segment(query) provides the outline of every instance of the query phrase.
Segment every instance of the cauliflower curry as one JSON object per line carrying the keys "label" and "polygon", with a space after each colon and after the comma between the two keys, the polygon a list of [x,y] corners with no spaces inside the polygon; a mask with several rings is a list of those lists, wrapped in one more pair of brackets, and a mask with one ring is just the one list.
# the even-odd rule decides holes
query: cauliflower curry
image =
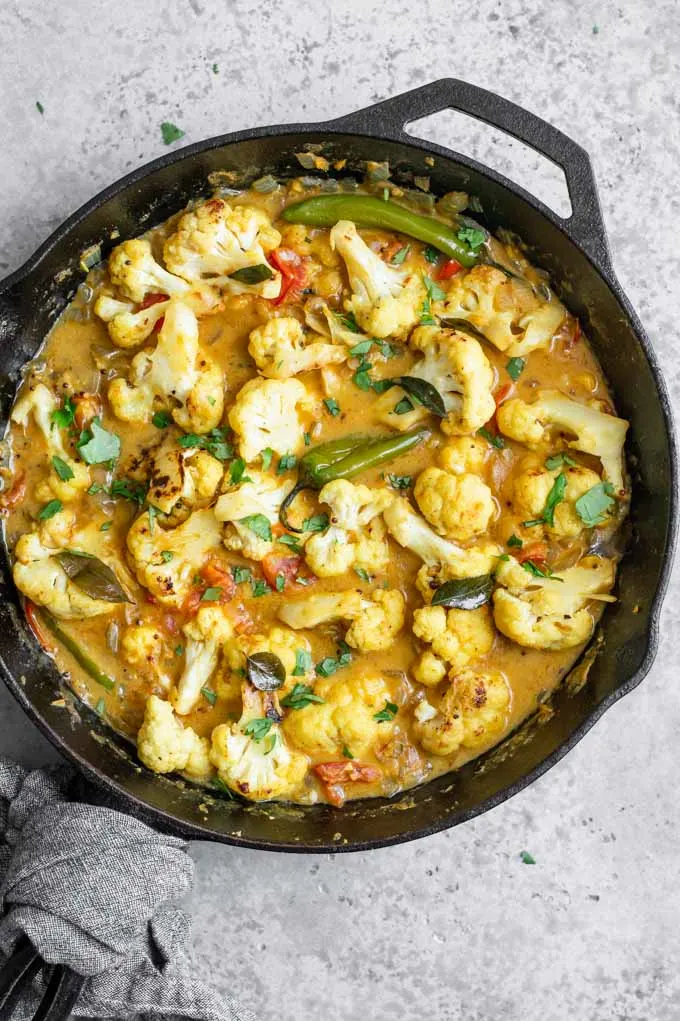
{"label": "cauliflower curry", "polygon": [[482,209],[461,192],[434,199],[420,177],[417,190],[403,190],[369,165],[367,179],[261,179],[246,193],[222,189],[140,238],[123,241],[89,275],[25,375],[11,418],[2,506],[15,577],[32,627],[77,694],[135,742],[141,762],[157,773],[177,773],[246,799],[342,804],[345,799],[392,794],[451,770],[492,747],[542,704],[584,649],[615,583],[618,532],[630,494],[623,452],[627,423],[616,416],[601,370],[577,322],[508,233],[491,234],[465,211]]}

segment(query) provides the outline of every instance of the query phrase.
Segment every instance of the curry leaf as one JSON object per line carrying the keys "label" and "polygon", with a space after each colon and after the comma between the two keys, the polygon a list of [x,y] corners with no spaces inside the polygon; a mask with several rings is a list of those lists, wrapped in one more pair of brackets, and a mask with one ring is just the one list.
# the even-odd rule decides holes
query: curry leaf
{"label": "curry leaf", "polygon": [[467,610],[477,609],[489,601],[493,587],[493,580],[490,574],[459,579],[446,582],[437,588],[432,598],[432,605]]}
{"label": "curry leaf", "polygon": [[285,667],[278,656],[269,652],[260,652],[246,658],[246,675],[251,684],[260,691],[275,691],[285,683],[286,675]]}
{"label": "curry leaf", "polygon": [[116,576],[110,567],[98,558],[90,554],[75,550],[64,550],[57,554],[57,558],[64,571],[73,583],[91,598],[114,603],[132,602],[122,588]]}

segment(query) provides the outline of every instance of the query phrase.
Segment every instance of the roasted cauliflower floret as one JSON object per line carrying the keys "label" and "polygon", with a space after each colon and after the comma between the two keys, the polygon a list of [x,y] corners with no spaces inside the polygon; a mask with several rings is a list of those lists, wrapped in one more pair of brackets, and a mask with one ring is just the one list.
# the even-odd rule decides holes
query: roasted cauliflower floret
{"label": "roasted cauliflower floret", "polygon": [[276,380],[256,378],[247,382],[238,393],[229,413],[229,423],[237,435],[240,455],[246,462],[251,463],[267,448],[279,454],[298,454],[304,446],[305,426],[300,413],[312,409],[312,400],[305,386],[298,379]]}
{"label": "roasted cauliflower floret", "polygon": [[137,750],[140,761],[155,773],[185,772],[190,777],[196,779],[205,779],[213,772],[208,756],[209,744],[207,738],[201,738],[190,728],[184,726],[175,716],[171,704],[152,694],[147,700],[144,719],[137,736]]}
{"label": "roasted cauliflower floret", "polygon": [[271,526],[277,522],[281,504],[295,484],[290,480],[279,480],[266,473],[254,470],[249,472],[249,481],[243,482],[220,496],[214,508],[216,520],[227,523],[224,535],[224,543],[227,548],[238,552],[251,559],[260,561],[273,551],[273,541],[270,528],[268,539],[264,533],[265,519]]}
{"label": "roasted cauliflower floret", "polygon": [[399,591],[386,589],[377,589],[367,598],[362,597],[361,593],[353,590],[337,593],[325,593],[292,600],[279,609],[279,618],[292,629],[310,629],[334,620],[344,620],[350,623],[345,639],[350,646],[362,652],[382,651],[389,648],[403,626],[405,615],[405,600]]}
{"label": "roasted cauliflower floret", "polygon": [[140,344],[150,336],[159,320],[163,317],[169,306],[170,300],[156,302],[145,307],[136,308],[135,303],[123,301],[103,293],[95,300],[94,313],[106,323],[109,335],[115,345],[124,349],[134,347]]}
{"label": "roasted cauliflower floret", "polygon": [[449,609],[431,605],[414,610],[413,629],[415,635],[430,646],[414,667],[414,675],[419,682],[429,686],[439,684],[448,669],[450,677],[469,664],[486,655],[492,649],[495,633],[489,610],[485,606],[475,610]]}
{"label": "roasted cauliflower floret", "polygon": [[139,583],[164,605],[181,608],[191,592],[194,577],[208,559],[221,545],[221,528],[212,510],[205,509],[193,512],[185,522],[177,527],[168,529],[162,528],[157,521],[151,522],[148,510],[138,517],[128,531],[127,546],[133,568]]}
{"label": "roasted cauliflower floret", "polygon": [[[228,654],[231,670],[238,671],[245,667],[246,657],[265,652],[275,654],[281,662],[286,672],[286,678],[282,686],[278,691],[279,696],[283,696],[297,683],[313,684],[315,679],[311,659],[311,645],[307,639],[294,631],[280,626],[274,626],[266,633],[246,634],[239,636],[237,640],[229,646]],[[305,660],[311,665],[304,666]]]}
{"label": "roasted cauliflower floret", "polygon": [[611,560],[588,555],[576,565],[548,578],[537,577],[527,571],[515,559],[500,563],[495,576],[499,586],[494,593],[494,618],[497,628],[510,639],[525,647],[556,650],[570,648],[586,642],[592,634],[594,621],[587,604],[592,600],[611,602],[616,600],[609,593],[615,581],[615,563]]}
{"label": "roasted cauliflower floret", "polygon": [[404,337],[418,320],[426,289],[418,275],[404,272],[388,265],[368,247],[358,233],[355,225],[349,221],[339,221],[332,229],[330,235],[331,245],[338,251],[346,266],[353,297],[345,302],[346,311],[353,313],[359,325],[368,334],[377,338],[394,337]]}
{"label": "roasted cauliflower floret", "polygon": [[[216,197],[199,204],[180,218],[176,230],[165,242],[163,253],[164,261],[170,270],[189,281],[204,280],[214,287],[224,288],[236,293],[248,291],[270,299],[279,296],[281,281],[280,274],[270,269],[266,255],[280,245],[281,237],[264,211],[248,205],[231,206],[224,200]],[[234,272],[256,266],[265,266],[272,275],[254,285],[234,280],[231,276]]]}
{"label": "roasted cauliflower floret", "polygon": [[574,436],[567,441],[567,446],[598,457],[602,465],[605,480],[611,483],[619,494],[624,490],[624,461],[623,448],[628,427],[628,422],[613,415],[606,414],[596,408],[573,400],[554,390],[540,391],[538,398],[530,404],[518,398],[509,400],[500,405],[497,416],[499,429],[507,436],[533,449],[550,445],[555,435]]}
{"label": "roasted cauliflower floret", "polygon": [[200,607],[195,618],[189,621],[182,630],[186,638],[184,667],[172,699],[175,711],[179,715],[185,715],[192,711],[201,696],[201,689],[206,686],[217,666],[220,652],[225,644],[232,641],[235,633],[233,621],[222,605]]}
{"label": "roasted cauliflower floret", "polygon": [[389,560],[389,550],[386,539],[384,526],[378,518],[393,501],[395,495],[386,489],[373,489],[367,486],[340,479],[326,484],[319,493],[320,502],[330,507],[330,526],[325,532],[312,535],[305,546],[305,554],[308,565],[318,577],[340,576],[353,567],[376,573],[384,568]]}
{"label": "roasted cauliflower floret", "polygon": [[160,667],[165,653],[163,636],[160,629],[150,624],[137,623],[129,626],[124,630],[121,640],[120,651],[124,661],[160,684],[162,688],[169,688],[170,680],[165,672]]}
{"label": "roasted cauliflower floret", "polygon": [[302,751],[311,756],[338,757],[346,747],[355,758],[363,758],[373,750],[378,742],[385,743],[389,738],[393,729],[393,721],[378,722],[375,717],[392,697],[385,680],[378,675],[369,674],[345,680],[327,679],[316,682],[315,692],[324,702],[310,704],[301,709],[289,712],[284,719],[283,728],[288,738]]}
{"label": "roasted cauliflower floret", "polygon": [[65,504],[76,498],[91,485],[90,473],[86,465],[70,456],[64,446],[60,429],[52,420],[52,415],[59,409],[59,404],[50,390],[43,383],[38,383],[26,389],[17,401],[11,413],[12,421],[26,429],[32,416],[43,436],[50,465],[47,476],[36,488],[37,499],[48,501],[55,498]]}
{"label": "roasted cauliflower floret", "polygon": [[554,297],[549,301],[538,298],[527,282],[508,278],[500,269],[487,265],[478,265],[465,274],[457,274],[452,280],[444,300],[435,306],[436,315],[466,320],[479,331],[496,347],[512,356],[526,357],[531,351],[547,348],[566,315],[566,310]]}
{"label": "roasted cauliflower floret", "polygon": [[305,776],[308,764],[307,757],[290,749],[278,723],[278,715],[265,694],[256,690],[246,682],[243,686],[243,713],[237,723],[225,723],[215,728],[212,735],[211,761],[218,770],[219,778],[234,791],[252,801],[264,801],[293,795]]}
{"label": "roasted cauliflower floret", "polygon": [[209,453],[197,447],[189,448],[165,447],[154,458],[147,497],[149,503],[165,514],[177,518],[182,514],[185,518],[192,509],[197,509],[210,503],[220,487],[224,471],[223,464]]}
{"label": "roasted cauliflower floret", "polygon": [[[117,607],[115,603],[89,596],[71,580],[59,563],[58,554],[66,549],[76,549],[86,553],[94,551],[85,531],[75,532],[75,514],[70,510],[62,510],[48,520],[41,523],[37,530],[21,535],[17,541],[14,553],[13,577],[17,588],[28,598],[38,605],[44,606],[57,617],[63,619],[82,619],[110,613]],[[114,562],[107,565],[117,572],[120,566]],[[100,558],[105,559],[104,551],[96,546]]]}
{"label": "roasted cauliflower floret", "polygon": [[136,303],[142,303],[148,294],[164,294],[179,299],[190,291],[189,284],[166,270],[154,259],[150,242],[142,237],[125,241],[113,249],[108,260],[108,271],[112,284],[124,295]]}
{"label": "roasted cauliflower floret", "polygon": [[493,542],[483,542],[466,549],[437,534],[420,515],[416,513],[405,499],[396,499],[384,513],[384,519],[391,536],[401,545],[417,554],[423,562],[423,566],[417,574],[416,584],[426,600],[431,599],[433,589],[445,581],[460,578],[480,576],[491,572],[495,566],[501,549]]}
{"label": "roasted cauliflower floret", "polygon": [[475,338],[433,326],[422,326],[414,331],[409,340],[410,346],[424,354],[424,358],[411,370],[411,375],[424,379],[435,387],[441,393],[447,413],[446,418],[441,421],[441,428],[448,435],[462,435],[474,433],[489,420],[496,410],[492,391],[494,380],[493,370],[479,343]]}
{"label": "roasted cauliflower floret", "polygon": [[468,669],[455,675],[436,708],[425,699],[418,704],[415,711],[414,733],[424,749],[434,755],[445,756],[454,755],[461,747],[472,749],[491,742],[502,734],[506,726],[511,704],[511,692],[506,679],[502,673],[495,671],[480,672]]}
{"label": "roasted cauliflower floret", "polygon": [[419,475],[414,488],[414,496],[422,513],[438,533],[452,539],[466,541],[486,531],[497,509],[490,489],[477,475],[469,474],[454,475],[435,467],[428,467]]}
{"label": "roasted cauliflower floret", "polygon": [[175,422],[186,431],[201,434],[217,427],[222,417],[224,381],[221,370],[215,361],[203,352],[198,342],[198,322],[190,307],[180,302],[172,302],[166,313],[156,348],[142,351],[133,358],[130,368],[129,381],[117,377],[109,386],[108,397],[114,414],[121,420],[140,424],[149,422],[155,409],[165,408],[170,411]]}
{"label": "roasted cauliflower floret", "polygon": [[451,474],[459,475],[470,474],[481,475],[484,471],[489,448],[489,443],[475,436],[456,436],[448,439],[445,445],[441,447],[438,453],[438,459],[440,467]]}
{"label": "roasted cauliflower floret", "polygon": [[[513,481],[513,509],[523,519],[523,523],[539,521],[539,524],[530,524],[531,537],[539,537],[545,533],[560,538],[575,538],[585,527],[575,508],[576,501],[601,481],[597,473],[582,466],[565,466],[551,471],[533,458],[529,458]],[[556,486],[560,487],[561,501],[554,506],[551,523],[542,519],[549,497]]]}
{"label": "roasted cauliflower floret", "polygon": [[339,364],[346,361],[349,355],[347,346],[317,341],[307,342],[305,332],[299,321],[293,317],[270,318],[265,324],[254,329],[250,334],[248,350],[262,375],[274,379],[286,379],[299,373],[318,369],[328,365]]}

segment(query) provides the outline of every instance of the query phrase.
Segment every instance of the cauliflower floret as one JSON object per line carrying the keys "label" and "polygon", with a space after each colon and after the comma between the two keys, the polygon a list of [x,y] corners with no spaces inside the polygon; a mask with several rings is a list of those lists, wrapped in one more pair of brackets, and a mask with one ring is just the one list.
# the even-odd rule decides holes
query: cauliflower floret
{"label": "cauliflower floret", "polygon": [[529,404],[518,398],[507,401],[499,406],[497,418],[499,428],[505,435],[532,448],[548,446],[554,433],[572,435],[574,439],[568,441],[567,446],[598,457],[601,461],[605,480],[611,483],[618,492],[624,491],[624,464],[623,447],[628,426],[627,421],[602,412],[596,408],[570,399],[557,391],[549,390],[540,392],[538,399]]}
{"label": "cauliflower floret", "polygon": [[340,619],[348,621],[350,626],[344,639],[350,646],[363,652],[382,651],[391,647],[397,634],[403,626],[405,615],[405,599],[398,590],[376,589],[369,598],[364,598],[360,592],[353,590],[337,593],[325,593],[311,595],[285,603],[279,610],[279,618],[292,629],[312,629],[321,624]]}
{"label": "cauliflower floret", "polygon": [[[315,677],[313,667],[299,667],[305,658],[311,665],[311,645],[305,637],[287,628],[274,626],[265,634],[246,634],[239,636],[237,640],[229,646],[228,654],[231,671],[240,671],[246,666],[246,657],[265,652],[272,653],[278,657],[286,671],[286,678],[278,693],[280,697],[288,693],[296,683],[315,684]],[[298,657],[298,653],[305,654],[302,660]]]}
{"label": "cauliflower floret", "polygon": [[114,344],[123,349],[137,346],[149,337],[157,323],[165,314],[171,301],[161,301],[137,310],[134,303],[122,301],[102,293],[97,299],[94,306],[94,313],[106,323],[109,335]]}
{"label": "cauliflower floret", "polygon": [[232,789],[250,800],[264,801],[292,795],[304,779],[308,765],[307,757],[289,749],[278,722],[272,722],[279,717],[266,694],[255,690],[247,682],[243,687],[243,713],[237,723],[226,723],[215,728],[212,735],[211,761],[217,767],[219,778]]}
{"label": "cauliflower floret", "polygon": [[584,557],[577,565],[548,578],[537,577],[527,571],[514,558],[500,564],[495,576],[499,586],[494,593],[494,618],[497,628],[510,639],[525,647],[556,650],[570,648],[586,642],[592,634],[594,620],[587,607],[590,600],[615,601],[614,597],[608,594],[615,581],[615,566],[614,561],[594,556]]}
{"label": "cauliflower floret", "polygon": [[[231,206],[222,199],[217,197],[199,204],[180,218],[176,230],[165,242],[163,256],[169,270],[190,281],[205,279],[212,286],[223,288],[235,293],[250,292],[271,299],[280,295],[281,275],[270,268],[265,255],[280,246],[281,238],[264,211],[248,205]],[[230,278],[234,272],[253,266],[264,266],[272,272],[270,277],[256,284],[246,284]]]}
{"label": "cauliflower floret", "polygon": [[159,629],[149,624],[139,624],[128,626],[123,633],[121,641],[121,654],[126,663],[159,682],[165,690],[170,686],[170,680],[167,674],[160,669],[160,664],[165,654],[163,637]]}
{"label": "cauliflower floret", "polygon": [[438,533],[452,539],[466,541],[487,530],[490,520],[495,515],[496,506],[490,489],[478,476],[471,474],[454,475],[433,466],[427,468],[419,475],[414,488],[414,496],[422,513]]}
{"label": "cauliflower floret", "polygon": [[[483,606],[475,610],[449,609],[431,605],[414,610],[413,631],[416,636],[431,646],[414,668],[416,679],[429,686],[439,683],[447,666],[451,676],[472,662],[486,655],[492,649],[495,633],[488,608]],[[434,662],[435,656],[439,663]]]}
{"label": "cauliflower floret", "polygon": [[291,490],[294,484],[292,480],[279,480],[266,473],[254,470],[249,472],[249,481],[243,482],[220,496],[215,506],[214,511],[217,520],[228,523],[225,531],[224,544],[228,549],[240,552],[243,556],[260,561],[273,551],[273,541],[257,534],[245,519],[257,515],[265,518],[272,526],[277,522],[281,504]]}
{"label": "cauliflower floret", "polygon": [[458,475],[469,474],[481,475],[484,471],[489,446],[487,442],[474,436],[457,436],[450,438],[444,446],[438,451],[438,458],[441,468],[450,473]]}
{"label": "cauliflower floret", "polygon": [[[37,499],[48,501],[55,498],[65,503],[75,499],[91,485],[90,471],[83,463],[72,458],[67,452],[64,446],[60,429],[52,420],[52,415],[59,407],[57,400],[49,389],[43,383],[38,383],[25,390],[15,404],[11,414],[12,421],[26,429],[31,415],[44,438],[50,463],[47,477],[36,488]],[[61,474],[56,470],[54,458],[57,458]],[[70,479],[61,477],[70,473]]]}
{"label": "cauliflower floret", "polygon": [[397,635],[403,627],[405,619],[405,599],[399,590],[377,589],[372,593],[370,598],[362,599],[359,613],[354,617],[345,637],[346,643],[364,653],[369,652],[385,651],[392,646]]}
{"label": "cauliflower floret", "polygon": [[[63,619],[82,619],[110,613],[116,608],[116,603],[90,597],[71,580],[60,565],[57,554],[66,548],[79,550],[86,553],[95,551],[87,548],[92,542],[83,531],[75,532],[75,514],[69,510],[62,510],[51,518],[41,523],[37,530],[20,536],[15,545],[13,575],[16,586],[24,595],[38,605],[44,606],[57,617]],[[119,567],[113,563],[107,564],[118,573]],[[102,549],[96,547],[100,556]]]}
{"label": "cauliflower floret", "polygon": [[222,416],[224,393],[224,382],[222,372],[216,362],[201,350],[198,339],[198,323],[192,309],[180,302],[172,302],[165,316],[156,348],[142,351],[133,358],[130,368],[130,382],[120,378],[115,378],[108,388],[108,397],[114,414],[125,422],[148,423],[156,406],[169,409],[175,422],[186,431],[203,434],[218,426]]}
{"label": "cauliflower floret", "polygon": [[391,535],[401,545],[417,554],[424,563],[417,576],[416,583],[425,598],[431,598],[432,590],[447,580],[478,576],[492,572],[501,550],[494,542],[483,542],[466,549],[439,535],[413,510],[405,499],[396,499],[384,513],[384,520]]}
{"label": "cauliflower floret", "polygon": [[179,715],[185,715],[192,711],[201,696],[201,689],[206,686],[217,666],[219,654],[222,647],[233,639],[235,634],[233,620],[228,616],[223,606],[200,606],[195,618],[187,623],[182,630],[187,640],[186,644],[184,669],[179,679],[172,699],[175,711]]}
{"label": "cauliflower floret", "polygon": [[452,678],[451,682],[436,708],[426,700],[420,701],[415,711],[414,732],[424,749],[433,755],[446,756],[454,754],[462,747],[472,749],[491,742],[503,733],[507,723],[511,702],[511,692],[505,676],[497,671],[479,672],[471,670],[465,670]]}
{"label": "cauliflower floret", "polygon": [[238,437],[240,455],[248,464],[255,460],[268,447],[278,454],[297,454],[303,449],[305,426],[299,413],[311,407],[312,402],[306,387],[298,379],[276,380],[256,378],[247,382],[238,393],[228,416],[230,425]]}
{"label": "cauliflower floret", "polygon": [[368,247],[358,233],[355,224],[349,221],[339,221],[332,229],[330,235],[331,245],[339,252],[347,268],[352,295],[345,303],[346,310],[353,313],[359,325],[370,335],[378,338],[393,337],[404,337],[419,319],[420,310],[425,297],[425,288],[419,276],[412,273],[406,273],[388,265]]}
{"label": "cauliflower floret", "polygon": [[190,727],[184,727],[175,716],[171,704],[151,694],[146,703],[144,720],[137,736],[137,748],[140,761],[154,772],[163,774],[182,771],[196,779],[205,779],[213,772],[208,756],[209,743],[206,738],[200,738]]}
{"label": "cauliflower floret", "polygon": [[354,566],[372,572],[382,570],[389,562],[389,550],[385,536],[385,529],[379,517],[394,500],[394,494],[386,489],[373,489],[367,486],[340,479],[326,484],[319,493],[319,500],[330,507],[330,525],[326,532],[312,535],[305,547],[306,561],[318,577],[341,576]]}
{"label": "cauliflower floret", "polygon": [[421,326],[413,332],[409,340],[410,346],[423,353],[424,357],[409,373],[430,383],[441,393],[447,413],[446,418],[441,421],[441,429],[448,435],[462,435],[474,433],[488,421],[496,410],[492,390],[494,382],[493,370],[479,343],[475,338],[433,326]]}
{"label": "cauliflower floret", "polygon": [[113,249],[108,260],[108,272],[112,283],[119,291],[136,303],[142,303],[148,294],[152,293],[156,294],[161,293],[177,298],[184,296],[190,289],[189,284],[166,270],[154,259],[150,242],[142,237],[125,241]]}
{"label": "cauliflower floret", "polygon": [[384,679],[376,675],[370,674],[345,680],[329,679],[316,682],[315,693],[323,699],[323,703],[313,703],[287,714],[282,727],[286,735],[300,750],[313,757],[337,757],[345,746],[355,758],[364,758],[373,750],[378,742],[384,743],[389,739],[394,726],[392,721],[377,722],[375,715],[384,709],[386,702],[391,701],[392,695]]}
{"label": "cauliflower floret", "polygon": [[552,526],[546,523],[530,526],[531,535],[539,537],[545,533],[563,538],[572,538],[577,536],[585,527],[575,508],[576,501],[585,493],[601,482],[599,475],[590,469],[580,466],[566,466],[550,471],[534,458],[530,458],[522,467],[521,472],[515,478],[513,484],[513,509],[525,521],[539,520],[543,514],[548,497],[561,474],[567,479],[562,501],[555,506]]}
{"label": "cauliflower floret", "polygon": [[165,514],[178,518],[181,513],[186,517],[191,509],[196,509],[210,503],[218,489],[222,480],[224,468],[222,463],[206,451],[197,447],[191,448],[166,447],[160,450],[154,459],[147,498],[149,503]]}
{"label": "cauliflower floret", "polygon": [[344,346],[317,341],[306,344],[305,332],[298,320],[293,317],[271,318],[263,325],[256,328],[250,333],[248,349],[262,375],[274,379],[286,379],[299,373],[314,370],[326,366],[345,362],[349,355],[348,349]]}
{"label": "cauliflower floret", "polygon": [[194,577],[212,553],[221,547],[221,528],[211,509],[194,511],[187,520],[176,528],[166,529],[160,527],[158,520],[152,523],[148,512],[141,514],[130,527],[127,537],[127,546],[138,581],[162,604],[179,608],[184,604],[191,590]]}
{"label": "cauliflower floret", "polygon": [[547,348],[566,315],[566,309],[553,297],[549,302],[538,298],[526,282],[510,279],[500,270],[488,265],[478,265],[465,274],[458,274],[453,278],[445,299],[434,307],[438,316],[465,320],[480,331],[495,347],[511,356],[526,357],[531,351]]}

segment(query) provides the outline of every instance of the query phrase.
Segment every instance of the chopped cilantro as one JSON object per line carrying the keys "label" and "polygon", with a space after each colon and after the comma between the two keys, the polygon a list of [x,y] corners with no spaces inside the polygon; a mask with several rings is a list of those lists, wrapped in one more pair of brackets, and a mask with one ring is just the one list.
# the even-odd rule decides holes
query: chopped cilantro
{"label": "chopped cilantro", "polygon": [[303,532],[321,532],[326,530],[329,524],[329,518],[327,514],[323,513],[322,514],[318,514],[304,520],[302,524],[302,528]]}
{"label": "chopped cilantro", "polygon": [[457,233],[458,239],[468,244],[473,251],[481,246],[486,241],[486,232],[481,229],[472,227],[462,227]]}
{"label": "chopped cilantro", "polygon": [[309,432],[305,432],[304,435],[304,440],[305,446],[310,446],[312,441]]}
{"label": "chopped cilantro", "polygon": [[526,363],[525,359],[518,357],[514,357],[509,359],[506,365],[506,371],[513,381],[517,382],[525,367]]}
{"label": "chopped cilantro", "polygon": [[374,341],[371,339],[367,339],[362,341],[349,350],[352,357],[361,357],[368,353],[373,345]]}
{"label": "chopped cilantro", "polygon": [[202,687],[201,692],[202,694],[212,707],[215,705],[217,700],[217,694],[211,689],[207,687]]}
{"label": "chopped cilantro", "polygon": [[361,332],[360,328],[353,313],[342,314],[336,313],[334,314],[341,325],[352,332],[357,333]]}
{"label": "chopped cilantro", "polygon": [[392,265],[397,266],[402,265],[410,252],[411,244],[406,244],[393,255],[390,261]]}
{"label": "chopped cilantro", "polygon": [[217,602],[221,599],[223,591],[222,586],[212,586],[214,587],[209,587],[201,594],[201,602]]}
{"label": "chopped cilantro", "polygon": [[305,649],[297,649],[295,666],[292,672],[292,676],[303,676],[310,672],[312,668],[312,660],[311,653]]}
{"label": "chopped cilantro", "polygon": [[218,74],[219,72],[219,67],[217,63],[213,63],[211,67],[212,73],[214,74]]}
{"label": "chopped cilantro", "polygon": [[373,715],[373,719],[379,722],[388,722],[394,719],[398,711],[398,707],[396,704],[386,701],[383,709]]}
{"label": "chopped cilantro", "polygon": [[259,598],[271,592],[269,585],[262,579],[256,579],[252,581],[251,589],[253,598]]}
{"label": "chopped cilantro", "polygon": [[276,541],[290,548],[291,552],[298,554],[302,552],[297,536],[285,532],[283,535],[277,537]]}
{"label": "chopped cilantro", "polygon": [[41,520],[47,520],[55,515],[63,509],[63,505],[61,501],[57,499],[53,499],[44,506],[38,514],[38,518]]}
{"label": "chopped cilantro", "polygon": [[290,693],[281,699],[280,703],[282,707],[296,710],[301,709],[312,703],[323,704],[325,700],[315,693],[311,686],[300,683],[296,683]]}
{"label": "chopped cilantro", "polygon": [[169,145],[183,137],[185,132],[171,122],[165,121],[161,123],[160,128],[163,142],[167,145]]}
{"label": "chopped cilantro", "polygon": [[179,657],[183,655],[184,653],[184,647],[182,644],[178,644],[174,649],[174,655]]}
{"label": "chopped cilantro", "polygon": [[371,576],[368,571],[364,568],[355,566],[354,568],[355,572],[360,579],[366,582],[371,582]]}
{"label": "chopped cilantro", "polygon": [[245,476],[246,462],[241,458],[236,458],[231,464],[229,470],[229,475],[231,484],[236,485],[243,481],[251,481]]}
{"label": "chopped cilantro", "polygon": [[174,552],[171,550],[162,550],[161,553],[161,557],[164,563],[168,563],[172,561],[174,557]]}
{"label": "chopped cilantro", "polygon": [[485,439],[496,449],[503,449],[505,446],[505,441],[502,436],[490,432],[485,426],[477,430],[478,435]]}
{"label": "chopped cilantro", "polygon": [[63,403],[61,408],[50,413],[50,422],[60,428],[68,428],[74,424],[75,420],[75,405],[71,397],[69,396],[64,398]]}
{"label": "chopped cilantro", "polygon": [[269,733],[274,721],[267,717],[253,718],[242,728],[244,734],[253,738],[254,742],[261,742]]}
{"label": "chopped cilantro", "polygon": [[344,758],[352,760],[354,757],[346,745],[344,745],[341,753]]}
{"label": "chopped cilantro", "polygon": [[109,520],[104,522],[100,526],[99,531],[104,532],[109,531],[112,527],[113,522]]}
{"label": "chopped cilantro", "polygon": [[297,464],[297,457],[293,454],[285,454],[280,457],[276,472],[277,475],[281,475],[294,469]]}
{"label": "chopped cilantro", "polygon": [[549,527],[553,527],[554,523],[554,515],[556,507],[565,500],[565,494],[567,486],[567,478],[564,473],[560,473],[556,478],[546,499],[545,505],[541,515],[539,518],[521,522],[524,527],[533,527],[537,525],[545,524]]}
{"label": "chopped cilantro", "polygon": [[328,677],[334,674],[338,670],[339,666],[338,660],[332,657],[326,657],[316,664],[316,672],[319,676]]}
{"label": "chopped cilantro", "polygon": [[52,455],[51,461],[55,471],[61,481],[68,481],[74,478],[74,473],[70,466],[60,457],[56,455]]}
{"label": "chopped cilantro", "polygon": [[337,402],[334,398],[326,398],[323,402],[331,416],[335,417],[340,414],[340,408]]}
{"label": "chopped cilantro", "polygon": [[221,461],[225,461],[231,458],[234,453],[233,447],[226,439],[226,434],[227,430],[224,428],[215,428],[205,436],[201,436],[194,434],[186,434],[180,437],[178,441],[179,445],[184,448],[198,447],[206,450],[217,459]]}
{"label": "chopped cilantro", "polygon": [[232,566],[231,573],[234,581],[236,585],[252,581],[251,580],[252,574],[250,567],[239,566]]}
{"label": "chopped cilantro", "polygon": [[240,518],[238,522],[243,524],[247,527],[259,538],[265,541],[272,542],[272,535],[271,524],[268,518],[263,514],[257,513]]}
{"label": "chopped cilantro", "polygon": [[529,573],[536,577],[545,578],[554,578],[554,580],[563,581],[561,579],[554,577],[553,573],[548,566],[544,564],[541,566],[529,558],[528,560],[523,561],[521,566]]}
{"label": "chopped cilantro", "polygon": [[609,482],[600,482],[594,486],[577,499],[575,503],[576,512],[587,527],[594,527],[603,523],[612,511],[616,503],[614,496],[614,488]]}
{"label": "chopped cilantro", "polygon": [[121,497],[141,505],[146,501],[147,489],[145,485],[134,480],[124,478],[114,480],[111,486],[110,495],[113,497]]}
{"label": "chopped cilantro", "polygon": [[424,250],[423,254],[426,261],[431,264],[435,264],[439,261],[441,254],[437,249],[430,245],[428,245]]}
{"label": "chopped cilantro", "polygon": [[365,392],[371,390],[373,386],[373,382],[370,373],[372,366],[368,362],[360,366],[354,374],[352,378],[354,384],[360,389]]}
{"label": "chopped cilantro", "polygon": [[422,279],[425,286],[428,298],[431,301],[435,301],[444,300],[446,295],[444,290],[430,277],[427,275],[423,275]]}
{"label": "chopped cilantro", "polygon": [[271,448],[267,447],[261,452],[262,464],[262,468],[265,472],[270,468],[274,452]]}
{"label": "chopped cilantro", "polygon": [[95,482],[91,484],[87,491],[87,495],[95,495],[103,491],[104,487],[100,484]]}
{"label": "chopped cilantro", "polygon": [[405,490],[411,488],[413,481],[413,476],[409,475],[401,475],[403,476],[388,473],[386,477],[391,487],[397,490]]}
{"label": "chopped cilantro", "polygon": [[285,575],[280,572],[276,574],[275,581],[275,587],[277,592],[282,592],[285,587]]}
{"label": "chopped cilantro", "polygon": [[559,452],[545,459],[545,467],[549,470],[555,470],[558,468],[565,466],[575,467],[577,463],[571,456],[564,452]]}
{"label": "chopped cilantro", "polygon": [[162,410],[154,413],[152,417],[152,423],[156,428],[161,429],[167,428],[172,422],[172,418],[169,412]]}
{"label": "chopped cilantro", "polygon": [[39,101],[36,101],[35,105],[38,112],[42,115],[44,114],[44,108],[43,104]]}
{"label": "chopped cilantro", "polygon": [[528,852],[525,850],[520,853],[520,858],[523,863],[528,865],[532,865],[536,864],[536,859]]}
{"label": "chopped cilantro", "polygon": [[77,443],[80,455],[88,465],[98,464],[116,460],[120,457],[121,445],[120,438],[115,434],[103,428],[99,418],[95,417],[92,421],[89,429],[83,431]]}
{"label": "chopped cilantro", "polygon": [[523,540],[514,534],[512,534],[507,541],[507,547],[521,548],[523,545]]}

